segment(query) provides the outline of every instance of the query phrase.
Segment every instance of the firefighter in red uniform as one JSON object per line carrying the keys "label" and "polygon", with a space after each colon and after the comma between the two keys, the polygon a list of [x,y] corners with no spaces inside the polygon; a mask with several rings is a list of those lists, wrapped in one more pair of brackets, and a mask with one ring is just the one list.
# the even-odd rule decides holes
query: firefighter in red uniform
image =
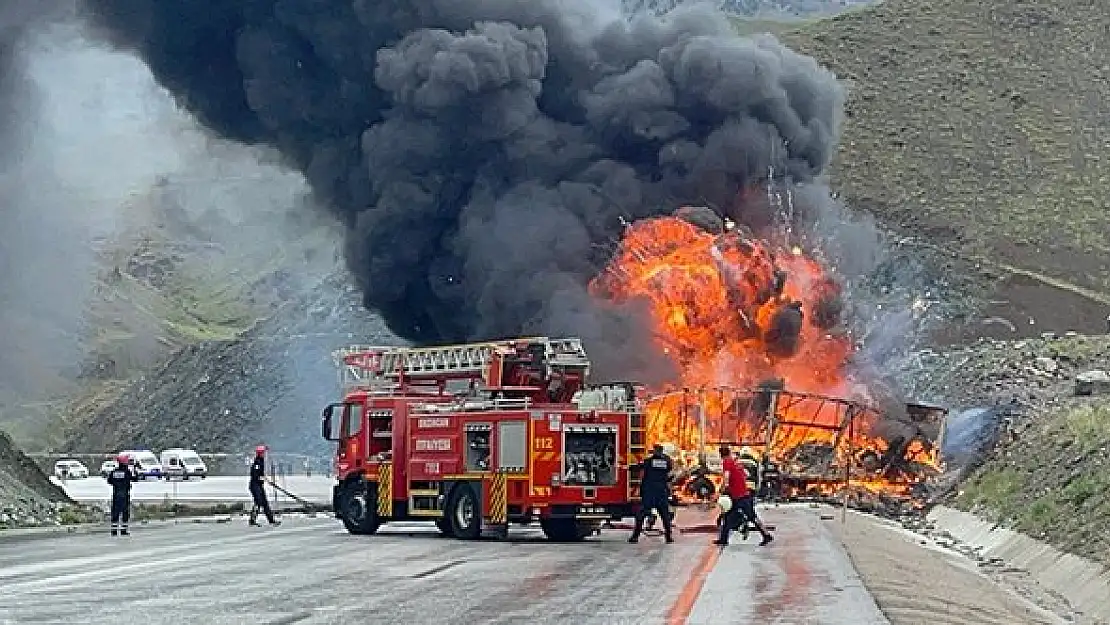
{"label": "firefighter in red uniform", "polygon": [[719,538],[713,543],[722,546],[728,545],[730,532],[741,523],[750,522],[762,535],[761,547],[769,544],[773,539],[772,535],[767,531],[756,515],[754,503],[754,496],[748,485],[746,469],[730,455],[730,449],[724,445],[720,449],[724,479],[721,489],[722,493],[729,495],[733,502],[721,524]]}

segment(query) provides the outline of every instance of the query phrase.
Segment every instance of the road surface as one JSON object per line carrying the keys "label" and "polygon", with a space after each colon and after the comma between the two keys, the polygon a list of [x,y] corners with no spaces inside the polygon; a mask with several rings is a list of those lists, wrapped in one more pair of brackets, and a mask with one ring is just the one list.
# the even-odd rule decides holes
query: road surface
{"label": "road surface", "polygon": [[[184,503],[224,503],[251,502],[251,497],[247,489],[248,476],[214,476],[202,480],[194,479],[188,481],[147,480],[135,483],[132,490],[132,499],[137,503],[162,503],[168,500]],[[334,480],[323,476],[289,476],[277,479],[277,483],[294,494],[315,504],[330,504]],[[56,478],[51,478],[55,483],[63,487],[72,499],[82,503],[105,503],[110,499],[111,488],[103,478],[95,477],[62,482]],[[267,494],[278,503],[288,500],[280,492],[276,494],[272,489],[267,488]]]}
{"label": "road surface", "polygon": [[766,518],[777,526],[777,540],[768,548],[758,548],[756,538],[721,549],[709,545],[711,535],[688,533],[671,546],[654,536],[630,546],[625,531],[608,531],[581,544],[552,544],[526,528],[515,530],[512,542],[467,542],[443,538],[421,525],[388,526],[375,537],[357,537],[346,534],[333,518],[288,517],[281,527],[250,528],[239,518],[230,523],[138,527],[131,537],[113,538],[103,533],[28,541],[0,540],[0,623],[118,623],[122,614],[147,625],[193,623],[350,623],[367,621],[407,624],[435,623],[730,624],[791,624],[863,625],[886,623],[817,510],[801,508],[768,509]]}

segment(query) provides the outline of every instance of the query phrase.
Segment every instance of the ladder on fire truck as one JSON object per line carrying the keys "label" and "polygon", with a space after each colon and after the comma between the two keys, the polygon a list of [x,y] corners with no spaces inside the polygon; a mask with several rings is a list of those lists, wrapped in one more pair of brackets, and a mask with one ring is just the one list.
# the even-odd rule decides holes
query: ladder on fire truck
{"label": "ladder on fire truck", "polygon": [[526,338],[456,345],[417,348],[372,346],[353,346],[332,352],[340,373],[340,382],[343,388],[378,386],[395,383],[402,377],[410,380],[433,379],[446,377],[460,379],[481,377],[493,353],[498,350],[511,350],[522,345],[543,344],[547,365],[555,367],[589,367],[590,363],[580,338],[565,338],[532,337]]}

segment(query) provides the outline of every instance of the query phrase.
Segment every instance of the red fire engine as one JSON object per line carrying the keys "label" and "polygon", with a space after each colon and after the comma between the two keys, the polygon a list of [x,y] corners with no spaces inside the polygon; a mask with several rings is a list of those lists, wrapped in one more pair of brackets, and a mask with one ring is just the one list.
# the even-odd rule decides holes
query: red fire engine
{"label": "red fire engine", "polygon": [[431,348],[353,347],[335,353],[345,391],[344,401],[327,406],[323,412],[322,435],[337,444],[337,483],[332,494],[335,514],[352,534],[374,534],[385,521],[433,520],[443,534],[472,540],[487,532],[505,538],[509,523],[526,524],[537,521],[549,540],[577,541],[593,533],[605,521],[631,517],[639,500],[637,463],[644,457],[646,445],[640,388],[631,383],[586,385],[590,363],[579,339],[539,337]]}

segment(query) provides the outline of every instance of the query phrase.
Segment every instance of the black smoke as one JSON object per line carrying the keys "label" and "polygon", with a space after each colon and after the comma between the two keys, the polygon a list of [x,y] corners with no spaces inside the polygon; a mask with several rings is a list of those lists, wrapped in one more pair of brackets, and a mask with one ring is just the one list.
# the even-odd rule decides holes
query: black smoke
{"label": "black smoke", "polygon": [[[708,207],[733,218],[748,214],[740,193],[765,177],[770,166],[799,183],[813,180],[826,167],[835,147],[844,96],[833,75],[769,37],[736,37],[725,17],[705,7],[678,11],[665,18],[620,18],[591,0],[215,0],[200,2],[153,0],[84,0],[93,22],[117,45],[137,51],[178,101],[218,134],[241,141],[276,146],[348,225],[347,260],[370,308],[380,311],[393,332],[421,344],[543,332],[580,335],[595,345],[635,347],[645,336],[632,313],[601,308],[585,291],[586,282],[604,267],[627,221],[670,212],[685,202]],[[632,350],[592,350],[633,371]]]}

